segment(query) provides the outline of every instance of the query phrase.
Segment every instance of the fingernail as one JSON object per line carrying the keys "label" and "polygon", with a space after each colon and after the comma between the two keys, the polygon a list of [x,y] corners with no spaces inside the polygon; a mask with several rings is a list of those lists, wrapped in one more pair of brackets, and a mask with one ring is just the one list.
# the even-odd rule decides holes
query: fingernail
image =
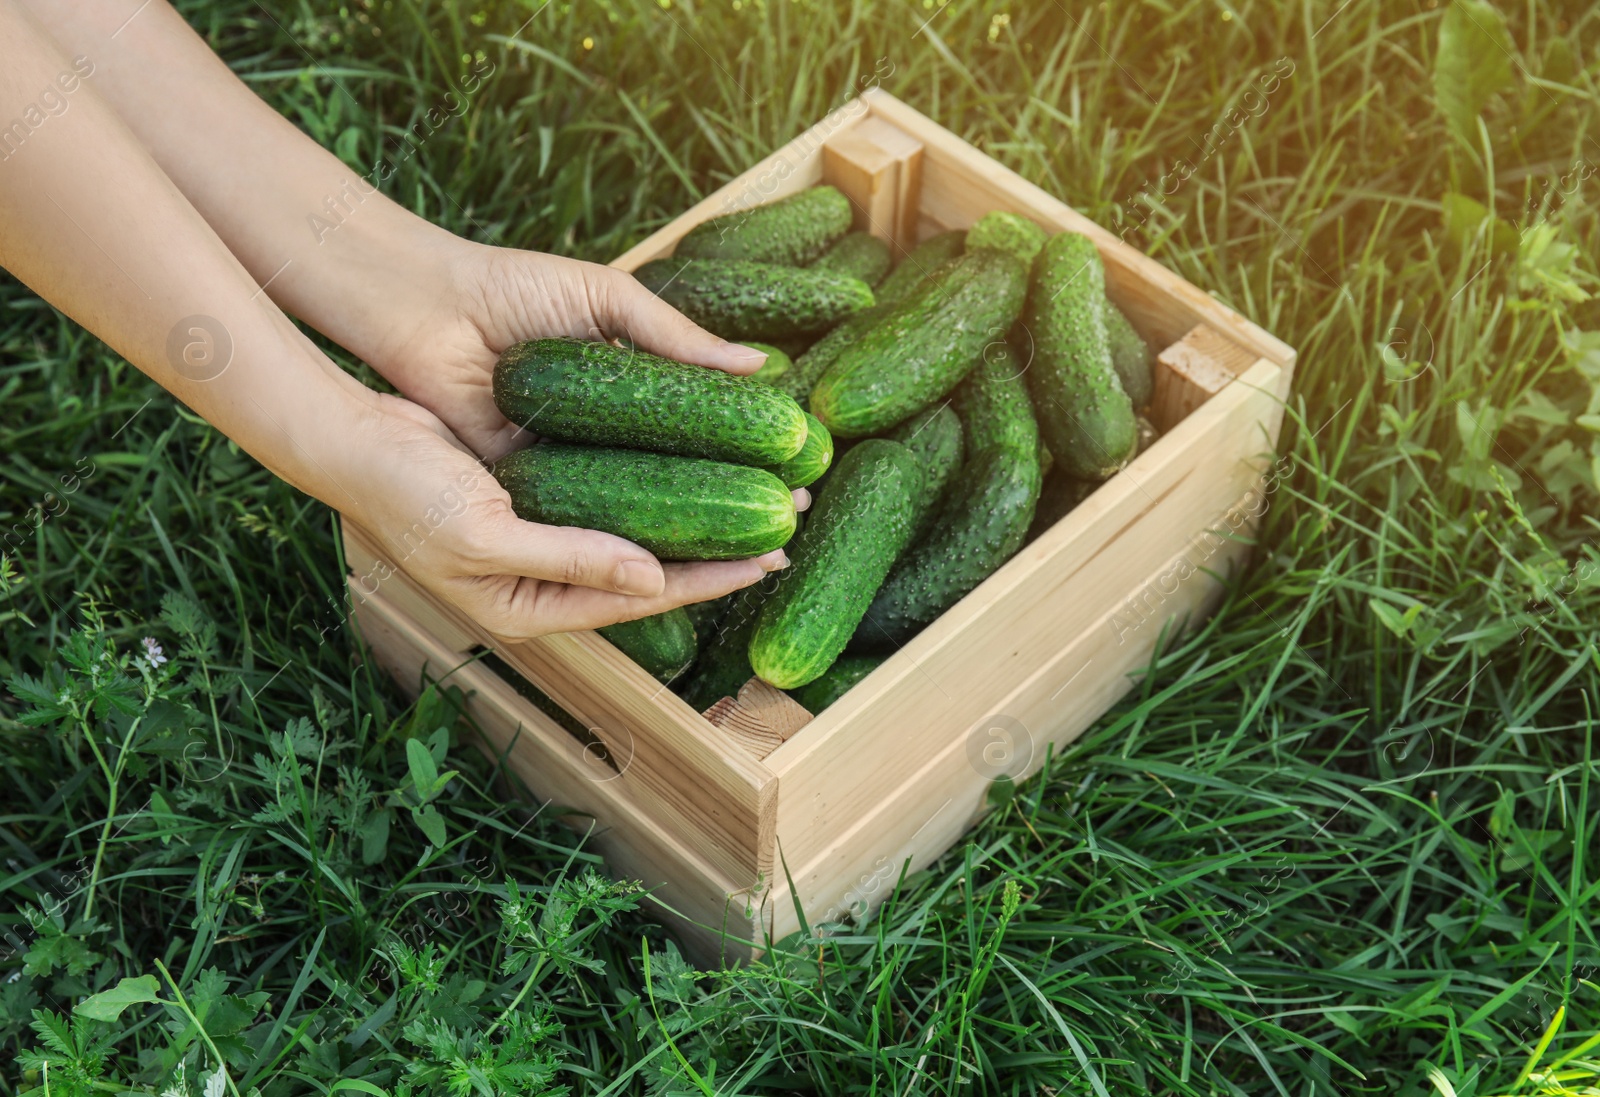
{"label": "fingernail", "polygon": [[812,496],[805,488],[800,488],[793,491],[794,499],[797,510],[802,511],[807,510],[812,502]]}
{"label": "fingernail", "polygon": [[790,560],[782,550],[777,550],[776,552],[762,557],[761,561],[768,572],[780,570],[789,566]]}
{"label": "fingernail", "polygon": [[726,346],[733,357],[758,363],[765,360],[768,356],[766,352],[736,343],[727,343]]}
{"label": "fingernail", "polygon": [[614,585],[616,590],[622,593],[635,595],[656,596],[664,590],[665,576],[660,566],[649,561],[629,560],[618,563],[614,577]]}

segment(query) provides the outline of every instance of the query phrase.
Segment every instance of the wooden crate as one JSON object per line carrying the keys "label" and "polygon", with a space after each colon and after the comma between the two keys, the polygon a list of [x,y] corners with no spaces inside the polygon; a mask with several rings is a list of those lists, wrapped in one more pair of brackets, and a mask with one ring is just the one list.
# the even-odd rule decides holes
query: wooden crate
{"label": "wooden crate", "polygon": [[[1169,623],[1204,616],[1228,571],[1246,559],[1296,358],[1291,348],[896,99],[876,89],[851,102],[615,261],[624,270],[669,253],[688,228],[704,220],[828,181],[852,197],[860,225],[904,248],[936,232],[967,226],[990,209],[1014,210],[1055,231],[1080,231],[1094,240],[1104,258],[1109,293],[1159,355],[1152,411],[1163,437],[814,720],[776,691],[752,688],[703,717],[594,633],[565,634],[507,645],[419,589],[354,526],[344,525],[354,616],[375,657],[412,690],[427,677],[465,688],[488,743],[535,792],[586,826],[618,874],[644,881],[700,961],[737,960],[809,923],[846,920],[888,894],[902,870],[915,871],[948,849],[981,813],[994,778],[1023,779],[1127,691]],[[486,648],[577,719],[587,736],[566,730],[473,656]]]}

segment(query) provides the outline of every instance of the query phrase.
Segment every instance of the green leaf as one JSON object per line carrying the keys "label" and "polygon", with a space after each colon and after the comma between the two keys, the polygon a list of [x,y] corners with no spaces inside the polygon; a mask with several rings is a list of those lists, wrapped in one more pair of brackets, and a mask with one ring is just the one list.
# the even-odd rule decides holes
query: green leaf
{"label": "green leaf", "polygon": [[438,773],[436,764],[428,748],[418,739],[408,739],[406,743],[406,754],[413,784],[419,797],[427,797],[437,781]]}
{"label": "green leaf", "polygon": [[135,1005],[159,1002],[159,984],[155,976],[147,974],[137,977],[124,977],[115,987],[91,996],[74,1007],[74,1013],[91,1019],[112,1022],[116,1021],[126,1009]]}
{"label": "green leaf", "polygon": [[1385,627],[1397,637],[1404,637],[1409,630],[1415,615],[1404,616],[1394,607],[1385,602],[1375,599],[1369,599],[1369,607],[1374,614]]}
{"label": "green leaf", "polygon": [[1477,119],[1490,98],[1513,83],[1512,61],[1514,45],[1501,14],[1485,0],[1454,0],[1441,21],[1433,78],[1436,103],[1455,133],[1473,148],[1478,144]]}
{"label": "green leaf", "polygon": [[1447,238],[1458,248],[1464,250],[1472,247],[1481,229],[1487,224],[1488,253],[1491,257],[1515,253],[1519,245],[1519,234],[1512,224],[1494,215],[1485,205],[1466,195],[1448,191],[1441,200],[1444,227]]}
{"label": "green leaf", "polygon": [[431,804],[424,807],[412,809],[412,816],[419,828],[434,846],[441,848],[446,844],[447,838],[445,823],[437,808]]}

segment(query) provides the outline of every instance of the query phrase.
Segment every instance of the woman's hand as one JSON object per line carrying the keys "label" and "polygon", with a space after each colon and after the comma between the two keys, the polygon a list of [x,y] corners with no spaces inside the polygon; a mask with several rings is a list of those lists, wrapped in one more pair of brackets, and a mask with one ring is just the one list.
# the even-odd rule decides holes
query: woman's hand
{"label": "woman's hand", "polygon": [[[382,396],[360,434],[368,459],[361,471],[360,509],[352,515],[367,533],[380,542],[386,556],[437,597],[460,608],[495,635],[514,641],[548,633],[591,628],[661,612],[682,604],[715,598],[752,584],[787,562],[782,549],[746,561],[661,564],[640,546],[607,533],[523,522],[513,514],[509,496],[433,415],[404,399]],[[358,587],[368,593],[378,590],[386,575],[357,576]]]}
{"label": "woman's hand", "polygon": [[[423,262],[434,264],[439,275],[429,279],[444,288],[430,314],[397,322],[392,335],[369,354],[368,361],[410,399],[434,412],[474,453],[491,460],[530,442],[529,436],[499,413],[491,399],[492,370],[500,352],[517,341],[558,335],[602,341],[626,335],[644,350],[681,361],[738,374],[755,372],[765,354],[713,336],[642,287],[631,275],[609,267],[528,251],[489,247],[454,238],[431,246]],[[797,501],[803,506],[807,497],[797,492]]]}

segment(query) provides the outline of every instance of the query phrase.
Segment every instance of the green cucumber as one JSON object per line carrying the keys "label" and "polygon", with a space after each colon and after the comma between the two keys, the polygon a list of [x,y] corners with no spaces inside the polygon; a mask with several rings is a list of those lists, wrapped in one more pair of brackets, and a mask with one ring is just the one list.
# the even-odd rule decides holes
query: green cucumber
{"label": "green cucumber", "polygon": [[[1063,474],[1051,475],[1050,462],[1042,462],[1043,487],[1032,525],[1026,539],[1031,542],[1090,496],[1100,486],[1100,482],[1083,480]],[[1143,416],[1138,416],[1138,453],[1143,453],[1159,436],[1153,424]],[[1048,456],[1048,450],[1042,450],[1043,455]]]}
{"label": "green cucumber", "polygon": [[982,582],[1022,546],[1032,521],[1041,486],[1038,434],[1027,395],[1013,359],[1002,356],[984,363],[958,392],[958,406],[964,423],[968,458],[928,533],[901,560],[878,592],[859,627],[851,650],[879,651],[896,649]]}
{"label": "green cucumber", "polygon": [[921,288],[934,271],[950,260],[964,253],[966,233],[960,230],[953,230],[931,237],[916,246],[875,289],[875,297],[880,304],[892,304]]}
{"label": "green cucumber", "polygon": [[888,308],[883,305],[877,305],[872,308],[853,314],[813,344],[795,360],[793,368],[780,378],[777,387],[804,406],[808,404],[811,391],[833,360],[846,347],[858,340]]}
{"label": "green cucumber", "polygon": [[882,581],[911,539],[922,477],[919,460],[907,447],[886,439],[867,439],[849,450],[817,502],[805,530],[789,550],[790,562],[774,594],[765,602],[748,651],[751,665],[757,675],[781,689],[794,689],[820,677],[845,648]]}
{"label": "green cucumber", "polygon": [[881,281],[890,268],[892,261],[889,243],[865,231],[856,231],[843,236],[809,267],[814,270],[825,270],[854,277],[872,286]]}
{"label": "green cucumber", "polygon": [[1061,233],[1049,239],[1034,266],[1034,276],[1023,324],[1033,341],[1033,357],[1026,374],[1043,438],[1064,473],[1086,480],[1105,480],[1132,459],[1137,442],[1136,411],[1113,366],[1107,330],[1103,263],[1093,242],[1079,233]]}
{"label": "green cucumber", "polygon": [[982,247],[994,247],[1011,253],[1025,264],[1030,264],[1042,249],[1048,237],[1047,232],[1036,223],[1025,217],[1005,211],[993,211],[980,218],[965,235],[964,248],[969,251]]}
{"label": "green cucumber", "polygon": [[721,560],[754,557],[785,545],[795,529],[795,510],[790,490],[766,469],[637,450],[542,443],[501,458],[490,471],[509,494],[516,516],[531,522],[600,530],[631,540],[664,560]]}
{"label": "green cucumber", "polygon": [[885,660],[879,656],[856,656],[846,655],[840,657],[824,674],[810,683],[790,692],[794,700],[814,715],[818,714],[831,705],[862,680]]}
{"label": "green cucumber", "polygon": [[1150,349],[1120,309],[1108,300],[1105,310],[1108,340],[1114,368],[1125,391],[1136,408],[1147,407],[1153,394],[1152,355]]}
{"label": "green cucumber", "polygon": [[717,626],[739,592],[735,592],[715,599],[688,604],[683,607],[695,631],[698,647],[703,650],[707,645],[709,638],[714,635]]}
{"label": "green cucumber", "polygon": [[493,399],[506,418],[539,436],[563,441],[632,448],[743,464],[770,465],[789,460],[801,451],[807,431],[805,414],[791,398],[751,379],[598,342],[553,337],[514,344],[501,355],[493,374]]}
{"label": "green cucumber", "polygon": [[767,358],[755,373],[746,376],[749,380],[762,382],[766,384],[776,386],[777,380],[785,374],[793,365],[792,357],[784,350],[774,345],[752,341],[743,344],[751,349],[766,352]]}
{"label": "green cucumber", "polygon": [[836,436],[857,437],[884,432],[944,397],[977,365],[986,347],[1001,340],[1023,308],[1027,285],[1027,268],[1011,254],[987,247],[967,254],[939,269],[929,283],[888,310],[857,339],[840,349],[810,393],[809,408]]}
{"label": "green cucumber", "polygon": [[833,439],[827,430],[813,415],[805,413],[808,430],[802,450],[793,457],[779,465],[770,467],[770,471],[792,489],[806,487],[814,482],[825,473],[833,461],[834,449]]}
{"label": "green cucumber", "polygon": [[685,258],[743,259],[801,267],[819,258],[832,242],[848,232],[854,215],[848,199],[834,187],[827,185],[813,187],[777,201],[722,215],[695,226],[679,241],[674,255]]}
{"label": "green cucumber", "polygon": [[782,572],[765,578],[752,587],[735,593],[717,625],[710,633],[697,660],[688,676],[680,682],[679,691],[686,703],[701,713],[724,697],[736,697],[743,685],[755,676],[749,661],[749,645],[756,628],[763,602],[781,582]]}
{"label": "green cucumber", "polygon": [[876,303],[870,286],[858,279],[826,271],[741,260],[672,258],[649,261],[633,273],[640,283],[695,322],[722,338],[776,340],[818,331]]}
{"label": "green cucumber", "polygon": [[923,470],[923,491],[919,501],[916,530],[919,535],[931,523],[946,489],[963,461],[965,449],[960,418],[948,404],[942,404],[919,413],[896,428],[888,437],[905,445],[917,455]]}
{"label": "green cucumber", "polygon": [[688,614],[680,607],[657,614],[601,627],[597,632],[654,677],[664,683],[669,683],[681,674],[695,659],[697,652],[696,632]]}

